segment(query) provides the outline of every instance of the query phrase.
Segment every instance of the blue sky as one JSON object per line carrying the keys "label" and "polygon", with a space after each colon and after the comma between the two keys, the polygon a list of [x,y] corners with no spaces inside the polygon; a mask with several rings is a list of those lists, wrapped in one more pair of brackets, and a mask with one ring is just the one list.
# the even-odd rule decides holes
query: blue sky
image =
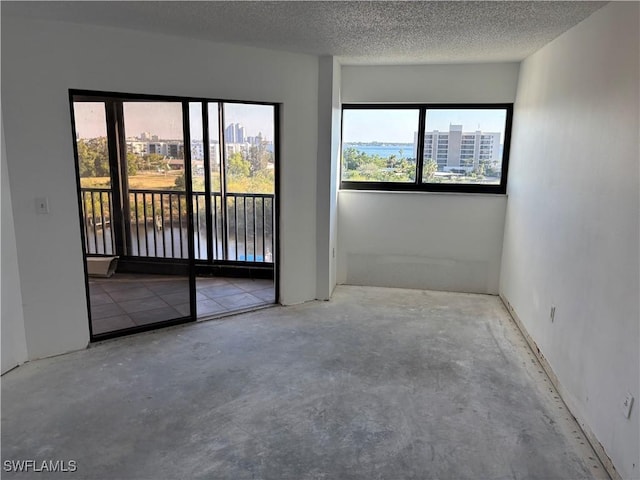
{"label": "blue sky", "polygon": [[[418,123],[418,109],[389,110],[362,109],[360,110],[344,110],[343,115],[344,122],[343,133],[345,142],[363,142],[412,143]],[[180,102],[125,102],[124,106],[126,135],[131,137],[146,132],[157,135],[162,139],[182,139],[182,119]],[[478,129],[487,132],[503,132],[506,113],[502,110],[472,109],[464,110],[437,109],[427,111],[426,130],[448,131],[450,124],[463,124],[463,131],[474,131]],[[269,141],[274,139],[273,107],[266,105],[252,105],[227,103],[225,107],[225,124],[238,123],[244,125],[246,136],[256,136],[260,131]],[[75,103],[75,109],[77,132],[82,138],[93,138],[106,135],[104,107],[101,103]],[[199,102],[190,104],[192,140],[202,140],[202,121]],[[212,132],[217,131],[217,104],[210,104],[210,127]]]}
{"label": "blue sky", "polygon": [[138,136],[143,132],[147,132],[153,135],[157,135],[161,139],[181,139],[183,130],[182,125],[182,108],[180,103],[174,102],[124,102],[123,107],[124,113],[125,131],[126,137],[134,137]]}
{"label": "blue sky", "polygon": [[[138,136],[143,132],[148,132],[152,135],[157,135],[161,139],[183,139],[181,104],[177,102],[124,102],[125,133],[128,138]],[[225,104],[225,123],[241,123],[245,128],[245,136],[256,136],[260,131],[268,140],[273,140],[274,134],[273,107],[266,105]],[[82,138],[106,137],[105,114],[104,104],[99,102],[79,102],[74,104],[77,134]],[[202,119],[200,103],[190,103],[191,137],[195,140],[202,140]],[[209,105],[210,132],[217,132],[217,103]]]}
{"label": "blue sky", "polygon": [[[343,141],[348,142],[369,142],[374,141],[392,143],[412,143],[414,139],[414,133],[417,129],[418,123],[418,110],[360,109],[358,110],[343,110]],[[449,124],[463,124],[463,131],[475,131],[479,129],[486,132],[503,132],[506,115],[505,111],[480,109],[459,110],[438,109],[427,111],[426,130],[449,131]]]}
{"label": "blue sky", "polygon": [[103,103],[91,102],[83,102],[81,103],[74,103],[74,112],[76,127],[76,133],[81,138],[89,138],[106,137],[106,115]]}
{"label": "blue sky", "polygon": [[[256,136],[260,133],[269,140],[273,142],[274,134],[274,119],[273,121],[274,110],[273,106],[265,105],[256,105],[227,103],[224,110],[225,120],[225,126],[234,123],[238,123],[245,127],[245,136]],[[191,138],[195,140],[202,140],[202,120],[200,103],[190,103],[190,109],[191,131]],[[218,123],[217,103],[215,104],[209,104],[209,117],[210,137],[213,141],[213,132],[217,131]]]}

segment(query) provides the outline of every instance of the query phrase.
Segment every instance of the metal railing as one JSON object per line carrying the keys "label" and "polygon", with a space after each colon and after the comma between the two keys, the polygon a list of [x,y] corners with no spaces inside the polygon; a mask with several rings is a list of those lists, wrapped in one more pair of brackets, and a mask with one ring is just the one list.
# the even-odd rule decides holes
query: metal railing
{"label": "metal railing", "polygon": [[[195,259],[208,260],[208,244],[211,242],[212,260],[227,260],[266,263],[273,262],[274,241],[273,228],[273,218],[274,198],[273,194],[230,193],[226,194],[226,225],[224,219],[221,193],[210,194],[211,210],[211,237],[207,231],[207,195],[203,192],[193,192],[194,240]],[[187,198],[186,193],[166,190],[151,190],[129,189],[129,236],[130,256],[160,258],[188,258]],[[111,226],[112,210],[111,190],[107,189],[91,188],[82,188],[83,210],[86,249],[89,254],[117,254]]]}
{"label": "metal railing", "polygon": [[83,210],[83,227],[85,235],[85,245],[87,253],[94,254],[111,255],[115,255],[115,242],[111,230],[112,208],[112,197],[111,190],[107,188],[81,188],[81,195]]}
{"label": "metal railing", "polygon": [[130,256],[168,258],[188,258],[188,221],[186,199],[186,194],[182,192],[154,190],[129,189]]}
{"label": "metal railing", "polygon": [[274,196],[270,194],[236,193],[227,193],[228,241],[228,259],[230,260],[273,263],[274,240],[273,229],[273,205]]}

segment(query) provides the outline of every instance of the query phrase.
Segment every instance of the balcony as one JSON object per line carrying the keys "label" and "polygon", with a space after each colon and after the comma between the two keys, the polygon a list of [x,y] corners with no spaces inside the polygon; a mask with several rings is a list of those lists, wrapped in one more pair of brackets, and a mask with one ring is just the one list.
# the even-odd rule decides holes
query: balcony
{"label": "balcony", "polygon": [[[115,215],[111,188],[81,188],[84,239],[86,253],[91,256],[119,256],[118,271],[109,278],[89,278],[92,335],[100,337],[113,335],[117,332],[137,331],[151,325],[190,315],[189,282],[186,270],[189,254],[187,195],[185,191],[130,189],[122,215]],[[196,271],[196,300],[194,314],[198,320],[222,316],[275,303],[273,272],[274,235],[273,230],[274,195],[253,193],[226,193],[226,221],[224,221],[222,195],[218,193],[193,192],[191,196],[193,221],[193,242]],[[211,216],[207,223],[208,212]]]}
{"label": "balcony", "polygon": [[[115,255],[150,259],[188,259],[188,219],[186,215],[187,192],[168,190],[129,189],[129,216],[124,229],[126,233],[123,252],[118,249],[115,242],[112,191],[107,188],[81,188],[83,224],[86,253],[90,255]],[[272,265],[274,248],[273,221],[274,195],[253,193],[226,193],[226,209],[227,222],[222,221],[222,197],[220,193],[212,193],[208,199],[204,192],[192,192],[194,227],[194,251],[196,260],[206,261],[210,253],[213,260],[225,260]],[[211,202],[211,236],[207,235],[206,219],[207,201]]]}

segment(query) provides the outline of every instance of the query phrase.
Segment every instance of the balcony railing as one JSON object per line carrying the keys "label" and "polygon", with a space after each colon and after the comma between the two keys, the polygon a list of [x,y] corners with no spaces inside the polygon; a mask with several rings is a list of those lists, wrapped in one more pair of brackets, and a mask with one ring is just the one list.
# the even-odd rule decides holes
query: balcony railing
{"label": "balcony railing", "polygon": [[[273,262],[274,241],[273,230],[273,205],[274,198],[273,194],[231,193],[226,194],[226,223],[223,214],[222,197],[220,193],[210,194],[211,210],[211,237],[207,232],[207,195],[203,192],[193,192],[194,240],[195,259],[207,261],[209,249],[213,260],[226,260],[269,263]],[[131,189],[129,193],[129,224],[128,255],[137,257],[188,259],[187,197],[185,192]],[[81,188],[86,250],[88,254],[123,255],[117,252],[112,228],[113,211],[111,190],[98,188]]]}
{"label": "balcony railing", "polygon": [[111,232],[112,206],[112,195],[110,189],[98,188],[82,188],[81,193],[83,213],[83,226],[85,241],[86,252],[92,254],[115,255],[115,243]]}

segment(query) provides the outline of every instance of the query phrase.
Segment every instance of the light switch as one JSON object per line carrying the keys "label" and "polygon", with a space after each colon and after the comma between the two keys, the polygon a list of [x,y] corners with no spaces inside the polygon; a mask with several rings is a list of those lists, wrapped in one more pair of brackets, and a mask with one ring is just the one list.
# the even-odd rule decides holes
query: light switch
{"label": "light switch", "polygon": [[41,214],[48,214],[49,212],[49,204],[48,197],[42,197],[40,198],[36,198],[36,213]]}

